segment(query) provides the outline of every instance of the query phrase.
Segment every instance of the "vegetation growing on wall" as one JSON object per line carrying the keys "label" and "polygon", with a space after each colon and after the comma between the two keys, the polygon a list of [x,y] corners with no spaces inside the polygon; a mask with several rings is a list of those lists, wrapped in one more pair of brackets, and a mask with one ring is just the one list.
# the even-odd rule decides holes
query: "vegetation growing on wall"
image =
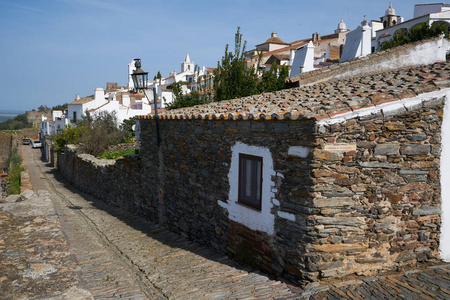
{"label": "vegetation growing on wall", "polygon": [[65,144],[80,144],[80,149],[86,153],[98,156],[103,153],[108,146],[122,142],[126,142],[129,136],[128,125],[123,125],[119,128],[117,118],[115,112],[109,113],[111,112],[102,111],[94,117],[87,112],[86,113],[76,127],[70,126],[66,127],[62,132],[62,134],[55,137],[55,146],[58,151],[64,151]]}
{"label": "vegetation growing on wall", "polygon": [[20,194],[20,181],[21,173],[23,169],[21,165],[21,158],[16,154],[12,154],[9,159],[8,162],[9,167],[8,168],[8,181],[9,185],[8,190],[8,194],[12,195],[13,194]]}
{"label": "vegetation growing on wall", "polygon": [[100,157],[103,158],[109,159],[113,159],[124,156],[125,155],[136,154],[140,153],[138,149],[128,149],[126,150],[110,152],[106,152],[102,153]]}
{"label": "vegetation growing on wall", "polygon": [[444,24],[438,24],[434,22],[429,26],[425,21],[411,28],[403,33],[400,29],[395,33],[393,38],[381,44],[381,50],[385,50],[403,45],[430,38],[437,36],[441,34],[445,34],[445,37],[448,38],[448,30]]}
{"label": "vegetation growing on wall", "polygon": [[82,128],[82,126],[77,127],[69,125],[68,125],[63,129],[61,134],[57,135],[54,139],[54,146],[56,147],[57,151],[63,152],[66,144],[77,144],[80,142],[82,131],[83,133],[84,128]]}

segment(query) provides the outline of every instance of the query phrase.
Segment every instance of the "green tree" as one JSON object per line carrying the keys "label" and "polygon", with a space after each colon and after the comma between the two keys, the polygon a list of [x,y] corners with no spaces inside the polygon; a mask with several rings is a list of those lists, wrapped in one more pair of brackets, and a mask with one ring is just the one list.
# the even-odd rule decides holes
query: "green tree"
{"label": "green tree", "polygon": [[248,96],[257,93],[258,77],[253,67],[247,68],[245,60],[245,52],[246,42],[242,43],[242,35],[240,32],[240,28],[239,26],[237,32],[235,35],[235,49],[234,53],[229,51],[229,45],[227,44],[225,48],[225,53],[214,72],[214,82],[215,100],[217,101],[242,97]]}
{"label": "green tree", "polygon": [[166,109],[170,110],[185,107],[189,107],[197,105],[203,104],[207,101],[206,100],[200,96],[200,92],[197,90],[192,91],[189,95],[183,95],[182,88],[184,83],[180,82],[176,82],[176,80],[172,85],[173,99],[172,103],[167,103],[166,101]]}
{"label": "green tree", "polygon": [[53,106],[52,109],[53,110],[61,110],[63,111],[68,109],[68,103],[63,103],[65,104]]}
{"label": "green tree", "polygon": [[41,112],[45,112],[50,110],[50,108],[45,105],[41,105],[38,107],[38,111]]}
{"label": "green tree", "polygon": [[61,152],[65,150],[64,149],[66,144],[76,144],[80,142],[81,138],[81,136],[84,130],[84,126],[72,126],[69,124],[63,129],[61,134],[57,135],[54,139],[54,144],[57,150]]}
{"label": "green tree", "polygon": [[407,44],[426,39],[437,36],[443,33],[447,39],[448,37],[448,30],[444,24],[438,24],[434,22],[429,26],[426,22],[423,22],[411,28],[407,32],[402,32],[400,29],[395,33],[393,38],[389,40],[382,43],[380,49],[385,50]]}
{"label": "green tree", "polygon": [[285,84],[285,81],[289,74],[289,68],[285,65],[278,66],[276,62],[272,64],[270,69],[266,71],[263,71],[261,80],[258,85],[259,92],[271,92],[279,90],[283,88]]}
{"label": "green tree", "polygon": [[81,128],[84,128],[80,138],[80,146],[83,151],[94,156],[99,156],[105,151],[108,146],[121,142],[124,138],[124,133],[119,129],[117,117],[115,112],[101,111],[93,117],[87,111],[80,122]]}
{"label": "green tree", "polygon": [[63,151],[66,144],[79,144],[81,150],[86,153],[98,156],[104,152],[108,146],[121,142],[125,140],[125,135],[123,130],[119,129],[117,118],[115,112],[111,113],[104,111],[102,111],[94,116],[94,117],[86,111],[86,112],[81,121],[78,122],[76,127],[68,125],[62,132],[62,134],[56,136],[54,140],[57,150]]}

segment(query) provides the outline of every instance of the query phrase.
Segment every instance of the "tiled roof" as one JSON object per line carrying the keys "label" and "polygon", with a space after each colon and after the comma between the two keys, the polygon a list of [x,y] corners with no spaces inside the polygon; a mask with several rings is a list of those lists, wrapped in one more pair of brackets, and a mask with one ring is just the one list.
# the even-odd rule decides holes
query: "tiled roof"
{"label": "tiled roof", "polygon": [[272,37],[268,39],[263,43],[256,46],[258,46],[269,43],[274,44],[279,44],[288,45],[287,43],[283,42],[280,38],[276,37]]}
{"label": "tiled roof", "polygon": [[[305,86],[241,98],[174,110],[161,114],[159,118],[168,119],[259,119],[263,120],[272,119],[295,119],[314,118],[318,120],[329,118],[338,115],[378,106],[382,104],[414,97],[418,95],[450,87],[450,62],[443,62],[431,65],[401,69],[364,77],[330,81],[309,86]],[[143,118],[153,118],[150,116],[144,117]]]}
{"label": "tiled roof", "polygon": [[94,100],[94,98],[92,97],[83,97],[85,98],[81,98],[70,103],[67,104],[69,105],[79,105],[87,103]]}

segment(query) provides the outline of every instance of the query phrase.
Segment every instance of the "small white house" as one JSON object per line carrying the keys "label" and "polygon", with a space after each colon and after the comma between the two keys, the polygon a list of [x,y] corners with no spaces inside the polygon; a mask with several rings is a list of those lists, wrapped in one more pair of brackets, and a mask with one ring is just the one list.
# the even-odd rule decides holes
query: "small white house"
{"label": "small white house", "polygon": [[40,128],[41,136],[52,135],[56,133],[60,130],[64,128],[69,122],[68,118],[67,117],[62,110],[53,110],[52,113],[52,120],[48,120],[43,116],[42,115],[42,120],[40,123]]}
{"label": "small white house", "polygon": [[124,120],[140,115],[151,114],[151,106],[142,95],[130,95],[130,93],[122,89],[118,91],[107,92],[106,95],[102,88],[96,88],[93,97],[86,97],[78,99],[68,104],[68,117],[70,121],[70,124],[76,124],[77,121],[81,120],[82,116],[87,112],[94,115],[102,111],[115,112],[120,125]]}

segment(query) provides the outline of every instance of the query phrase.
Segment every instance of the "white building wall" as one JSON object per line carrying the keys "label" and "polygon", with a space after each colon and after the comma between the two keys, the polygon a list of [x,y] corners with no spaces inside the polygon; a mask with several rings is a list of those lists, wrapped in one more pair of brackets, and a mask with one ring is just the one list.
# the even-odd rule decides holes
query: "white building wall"
{"label": "white building wall", "polygon": [[[271,177],[276,174],[273,168],[273,160],[269,149],[264,147],[251,146],[238,142],[231,148],[232,152],[230,170],[228,175],[230,187],[229,197],[226,201],[218,200],[219,205],[228,210],[228,217],[232,220],[241,224],[253,230],[262,231],[271,236],[274,232],[275,216],[272,212],[272,208],[274,203],[280,203],[274,197],[272,189],[275,185]],[[263,157],[263,170],[262,203],[260,211],[246,207],[238,202],[239,159],[239,153]]]}
{"label": "white building wall", "polygon": [[311,41],[306,45],[298,48],[295,53],[293,60],[293,62],[290,73],[290,77],[295,75],[313,70],[314,70],[314,46],[312,42]]}
{"label": "white building wall", "polygon": [[440,165],[441,177],[441,224],[440,247],[440,255],[443,260],[450,263],[450,184],[449,186],[450,178],[450,102],[450,92],[447,88],[447,94],[445,103],[441,134],[441,138],[442,148]]}
{"label": "white building wall", "polygon": [[[75,104],[69,104],[68,107],[68,116],[71,124],[75,123],[75,121],[79,121],[81,118],[83,114],[83,105],[79,104],[73,105]],[[74,111],[76,114],[76,120],[73,119],[74,115]]]}
{"label": "white building wall", "polygon": [[372,28],[367,24],[365,25],[359,26],[354,30],[348,33],[346,37],[346,41],[341,58],[340,57],[340,62],[344,62],[360,57],[365,56],[371,53],[372,39]]}
{"label": "white building wall", "polygon": [[450,9],[450,4],[442,3],[436,3],[432,4],[416,4],[414,7],[414,18],[433,13],[444,11],[449,11]]}

